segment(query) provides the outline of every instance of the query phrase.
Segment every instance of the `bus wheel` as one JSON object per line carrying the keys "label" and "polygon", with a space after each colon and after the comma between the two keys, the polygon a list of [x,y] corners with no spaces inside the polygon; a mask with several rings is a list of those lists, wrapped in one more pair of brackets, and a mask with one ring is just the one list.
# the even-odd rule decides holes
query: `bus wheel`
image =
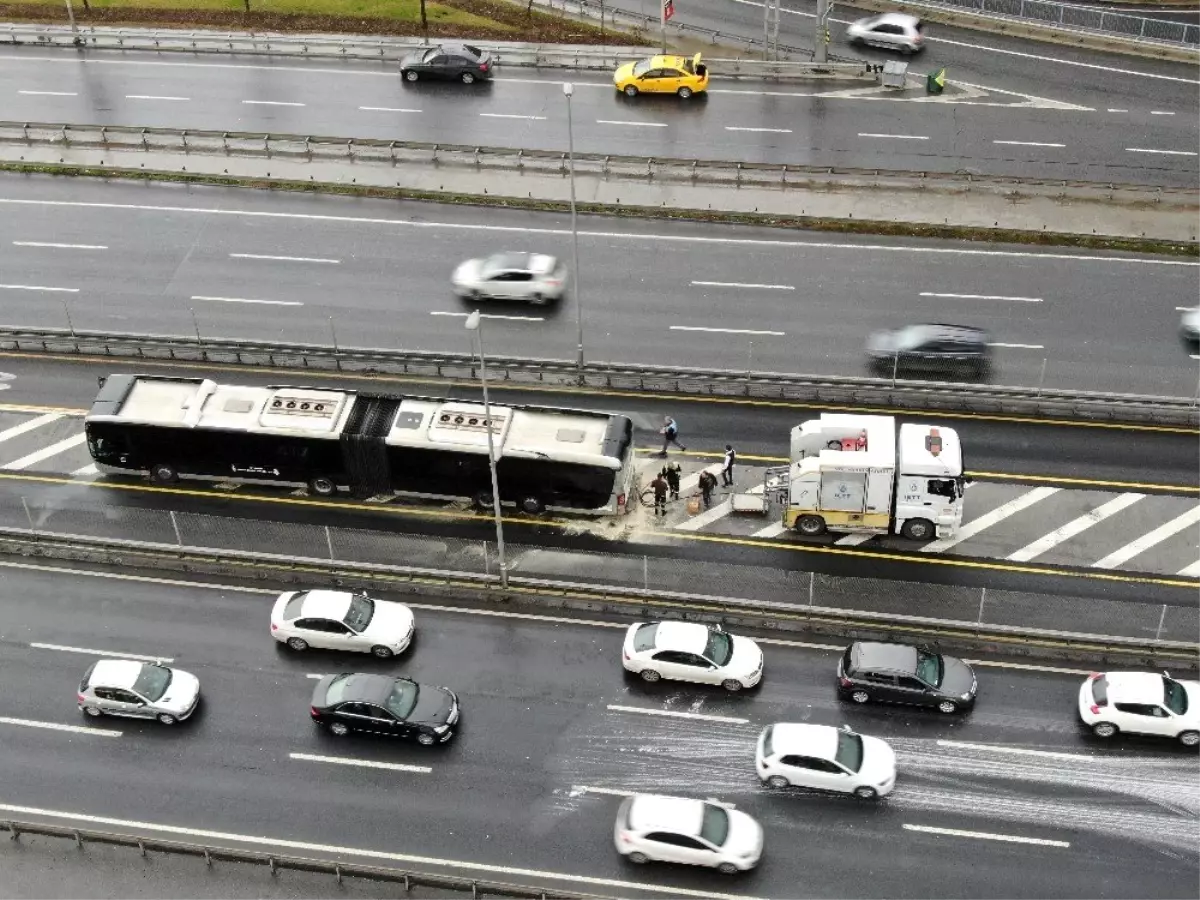
{"label": "bus wheel", "polygon": [[333,496],[337,491],[336,485],[332,479],[324,476],[318,476],[311,479],[308,483],[308,490],[315,495],[323,497]]}
{"label": "bus wheel", "polygon": [[171,484],[177,482],[179,478],[178,473],[174,466],[167,463],[159,463],[151,467],[150,472],[150,477],[153,482],[160,484]]}
{"label": "bus wheel", "polygon": [[490,491],[478,491],[471,500],[476,509],[483,511],[491,511],[493,507],[493,498]]}
{"label": "bus wheel", "polygon": [[520,501],[520,507],[526,514],[535,515],[544,512],[545,508],[544,502],[537,495],[526,495]]}

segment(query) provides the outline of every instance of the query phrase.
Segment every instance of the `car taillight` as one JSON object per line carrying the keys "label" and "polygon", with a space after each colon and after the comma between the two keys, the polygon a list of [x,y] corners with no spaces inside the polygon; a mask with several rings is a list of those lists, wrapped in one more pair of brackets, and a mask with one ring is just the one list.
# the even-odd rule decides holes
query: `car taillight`
{"label": "car taillight", "polygon": [[626,832],[621,832],[620,836],[622,843],[629,843],[631,839],[629,834]]}
{"label": "car taillight", "polygon": [[844,676],[839,678],[839,682],[842,687],[849,687],[852,685],[852,681]]}
{"label": "car taillight", "polygon": [[1101,677],[1103,673],[1094,672],[1089,675],[1089,680],[1093,681]]}
{"label": "car taillight", "polygon": [[631,658],[629,654],[625,651],[623,649],[622,655],[624,660],[627,661]]}
{"label": "car taillight", "polygon": [[271,631],[274,632],[278,630],[278,628],[277,624],[273,623],[271,625]]}
{"label": "car taillight", "polygon": [[1090,709],[1091,713],[1095,715],[1100,713],[1101,707],[1095,704],[1091,704]]}
{"label": "car taillight", "polygon": [[319,715],[318,709],[314,707],[310,707],[310,716],[316,719]]}
{"label": "car taillight", "polygon": [[479,67],[480,71],[484,71],[484,72],[488,71],[489,67],[489,63],[482,63]]}
{"label": "car taillight", "polygon": [[85,699],[82,693],[77,693],[77,702],[82,703],[83,703]]}
{"label": "car taillight", "polygon": [[618,507],[626,507],[626,496],[624,493],[620,493],[617,500]]}

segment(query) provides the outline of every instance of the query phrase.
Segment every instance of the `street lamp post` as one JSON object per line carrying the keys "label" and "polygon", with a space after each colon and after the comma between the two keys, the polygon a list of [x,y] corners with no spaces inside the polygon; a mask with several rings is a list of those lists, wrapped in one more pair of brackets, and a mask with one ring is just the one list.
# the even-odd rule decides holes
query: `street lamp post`
{"label": "street lamp post", "polygon": [[573,129],[572,106],[573,84],[568,82],[562,85],[567,104],[568,132],[568,165],[570,189],[570,206],[572,243],[573,289],[577,323],[577,364],[581,380],[585,361],[582,310],[583,306],[580,285],[580,273],[578,243],[576,189],[573,159]]}
{"label": "street lamp post", "polygon": [[501,587],[507,590],[508,584],[500,497],[498,485],[497,467],[488,389],[482,326],[480,312],[476,309],[466,319],[465,326],[467,330],[476,332],[478,337],[486,433],[492,493],[492,500],[497,542]]}

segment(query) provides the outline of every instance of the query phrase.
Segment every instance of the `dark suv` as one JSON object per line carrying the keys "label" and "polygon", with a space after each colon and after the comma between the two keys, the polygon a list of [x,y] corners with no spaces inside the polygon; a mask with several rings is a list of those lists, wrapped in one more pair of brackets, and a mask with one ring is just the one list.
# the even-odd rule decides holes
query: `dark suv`
{"label": "dark suv", "polygon": [[916,370],[945,374],[963,373],[976,377],[986,375],[990,367],[990,349],[986,332],[973,327],[944,324],[918,324],[872,334],[867,341],[867,353],[870,366],[876,373],[885,375]]}
{"label": "dark suv", "polygon": [[846,650],[838,662],[838,698],[862,704],[872,701],[934,707],[948,714],[973,707],[976,698],[977,680],[971,667],[959,659],[896,643],[855,642]]}

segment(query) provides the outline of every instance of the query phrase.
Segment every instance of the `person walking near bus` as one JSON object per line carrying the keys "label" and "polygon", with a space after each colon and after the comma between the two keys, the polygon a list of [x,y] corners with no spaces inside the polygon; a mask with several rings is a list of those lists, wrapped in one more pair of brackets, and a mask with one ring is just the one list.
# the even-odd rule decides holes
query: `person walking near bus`
{"label": "person walking near bus", "polygon": [[654,490],[655,510],[655,516],[666,515],[666,503],[667,499],[668,485],[661,472],[649,485]]}
{"label": "person walking near bus", "polygon": [[727,487],[732,486],[734,482],[734,468],[736,461],[736,452],[731,444],[727,444],[725,450],[724,464],[722,470],[722,484]]}
{"label": "person walking near bus", "polygon": [[701,474],[699,478],[699,488],[701,492],[704,508],[709,510],[711,507],[712,495],[717,486],[717,480],[714,474],[706,469]]}
{"label": "person walking near bus", "polygon": [[662,449],[658,455],[666,458],[668,446],[674,444],[680,451],[686,451],[686,447],[681,444],[677,439],[678,431],[678,426],[674,419],[668,415],[664,417],[664,423],[659,433],[663,436],[663,444]]}
{"label": "person walking near bus", "polygon": [[669,488],[671,500],[678,500],[681,480],[681,466],[676,462],[670,462],[664,470],[665,477]]}

